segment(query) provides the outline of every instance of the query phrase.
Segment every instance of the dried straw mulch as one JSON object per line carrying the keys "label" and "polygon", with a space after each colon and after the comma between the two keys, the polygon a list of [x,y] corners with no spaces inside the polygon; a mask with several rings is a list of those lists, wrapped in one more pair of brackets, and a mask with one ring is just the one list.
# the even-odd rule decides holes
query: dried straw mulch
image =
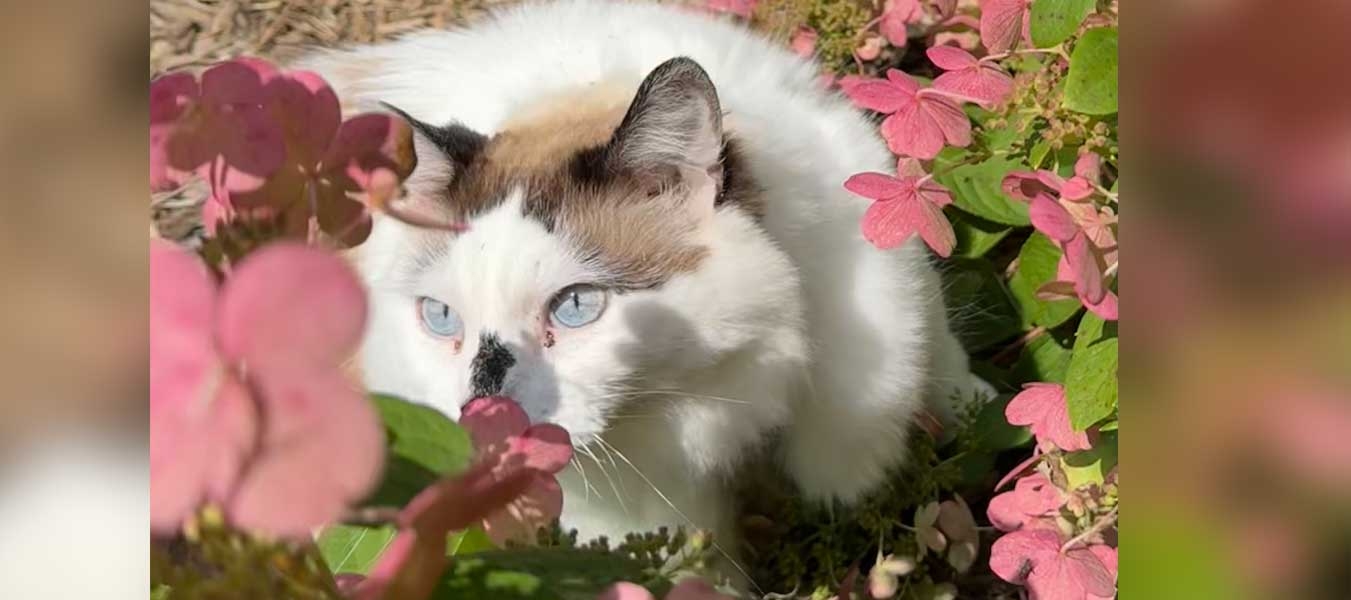
{"label": "dried straw mulch", "polygon": [[172,69],[196,67],[240,55],[253,55],[281,60],[304,46],[331,46],[347,43],[373,42],[425,27],[442,28],[469,20],[495,5],[504,4],[515,0],[150,0],[150,72],[152,76]]}

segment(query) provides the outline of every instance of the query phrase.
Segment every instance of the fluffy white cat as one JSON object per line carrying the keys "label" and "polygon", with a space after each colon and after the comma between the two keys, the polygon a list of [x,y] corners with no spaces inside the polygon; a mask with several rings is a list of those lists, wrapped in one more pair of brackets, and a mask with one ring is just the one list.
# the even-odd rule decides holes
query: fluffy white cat
{"label": "fluffy white cat", "polygon": [[513,397],[535,421],[552,421],[570,430],[580,458],[561,477],[566,497],[562,523],[588,537],[682,525],[709,528],[730,552],[735,533],[726,478],[746,457],[776,439],[775,456],[809,499],[852,501],[879,484],[889,468],[905,460],[907,429],[926,401],[939,416],[951,417],[948,399],[973,392],[966,356],[948,328],[937,275],[918,240],[885,252],[865,241],[858,226],[869,201],[846,192],[841,183],[858,171],[892,172],[895,163],[867,118],[839,94],[821,89],[816,66],[734,23],[670,6],[585,1],[519,6],[464,30],[420,32],[391,43],[312,54],[298,65],[321,73],[353,109],[396,107],[416,122],[418,163],[404,201],[469,223],[461,234],[420,231],[383,219],[355,258],[374,299],[361,361],[368,387],[436,406],[452,416],[472,397],[497,394]]}

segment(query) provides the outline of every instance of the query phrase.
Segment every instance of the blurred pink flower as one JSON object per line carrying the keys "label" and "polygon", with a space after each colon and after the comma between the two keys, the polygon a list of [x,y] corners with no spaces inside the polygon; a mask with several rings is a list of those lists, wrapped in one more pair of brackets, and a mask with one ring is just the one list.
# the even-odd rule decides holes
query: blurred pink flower
{"label": "blurred pink flower", "polygon": [[956,245],[955,233],[942,211],[942,207],[953,202],[947,189],[921,174],[904,174],[899,178],[882,173],[868,172],[852,175],[843,186],[857,195],[875,200],[865,214],[862,224],[864,237],[879,248],[886,249],[899,245],[916,233],[940,256],[948,257]]}
{"label": "blurred pink flower", "polygon": [[233,190],[255,189],[283,164],[285,149],[282,133],[263,108],[264,88],[278,73],[272,66],[260,59],[240,58],[216,65],[203,72],[200,82],[190,73],[172,73],[151,81],[149,94],[150,182],[153,191],[172,189],[185,181],[189,173],[196,171],[213,184]]}
{"label": "blurred pink flower", "polygon": [[1004,103],[1013,94],[1014,80],[995,63],[978,61],[973,55],[962,49],[951,45],[936,45],[927,50],[927,55],[936,66],[946,71],[934,80],[933,87],[989,108]]}
{"label": "blurred pink flower", "polygon": [[[1116,595],[1115,582],[1116,551],[1106,546],[1077,547],[1061,552],[1061,545],[1065,542],[1057,532],[1043,529],[1023,529],[1005,535],[995,541],[991,550],[990,567],[1001,579],[1018,584],[1025,584],[1034,600],[1058,600],[1112,598]],[[1111,562],[1110,570],[1104,559]]]}
{"label": "blurred pink flower", "polygon": [[503,397],[485,397],[473,400],[465,407],[459,423],[468,430],[474,442],[477,463],[489,465],[494,477],[506,478],[526,468],[534,473],[531,483],[524,493],[498,511],[489,514],[483,521],[485,532],[500,546],[509,541],[525,544],[535,544],[537,528],[547,525],[562,512],[563,496],[554,475],[566,466],[573,453],[569,434],[559,426],[551,424],[530,424],[528,416],[515,402]]}
{"label": "blurred pink flower", "polygon": [[1006,420],[1012,425],[1028,425],[1039,443],[1044,447],[1049,444],[1066,451],[1087,450],[1091,448],[1086,432],[1076,431],[1070,425],[1064,387],[1058,384],[1044,383],[1030,383],[1025,385],[1023,390],[1010,401],[1005,410]]}
{"label": "blurred pink flower", "polygon": [[879,30],[891,45],[900,48],[906,47],[908,41],[908,24],[920,21],[924,15],[923,9],[918,0],[887,0],[879,25]]}
{"label": "blurred pink flower", "polygon": [[163,242],[152,241],[150,252],[150,436],[152,531],[172,532],[205,501],[219,504],[229,522],[242,528],[281,536],[304,537],[315,527],[338,517],[348,503],[362,498],[377,481],[383,458],[383,431],[364,395],[344,377],[339,366],[353,352],[365,325],[365,293],[348,267],[338,258],[318,250],[289,244],[271,245],[251,255],[239,265],[218,294],[210,274],[196,257]]}
{"label": "blurred pink flower", "polygon": [[856,105],[888,115],[882,124],[881,131],[891,150],[900,155],[923,159],[933,159],[946,144],[958,147],[967,146],[971,140],[970,121],[958,104],[938,91],[920,88],[916,81],[901,71],[889,68],[886,79],[865,79],[852,81],[847,85],[842,81],[842,88]]}
{"label": "blurred pink flower", "polygon": [[878,35],[868,35],[854,51],[855,56],[861,61],[867,62],[877,59],[880,55],[885,43],[884,39]]}
{"label": "blurred pink flower", "polygon": [[959,495],[953,500],[943,501],[940,505],[938,520],[938,527],[948,539],[949,547],[947,558],[950,565],[959,572],[964,573],[973,565],[979,550],[979,536],[974,518],[969,507]]}
{"label": "blurred pink flower", "polygon": [[1007,52],[1013,48],[1020,36],[1028,37],[1025,32],[1028,26],[1027,12],[1029,0],[981,0],[979,28],[982,40],[990,54],[999,54]]}
{"label": "blurred pink flower", "polygon": [[534,482],[537,472],[530,468],[518,469],[510,473],[496,473],[490,463],[480,463],[458,477],[444,479],[423,490],[401,511],[397,520],[399,531],[366,577],[339,574],[345,594],[356,600],[416,600],[430,597],[450,560],[446,554],[446,540],[449,533],[467,528],[485,518],[525,492]]}
{"label": "blurred pink flower", "polygon": [[[701,579],[687,578],[675,585],[665,596],[665,600],[731,600],[732,596],[719,593],[714,587]],[[655,598],[646,588],[629,582],[619,582],[604,591],[596,600],[655,600]]]}
{"label": "blurred pink flower", "polygon": [[804,25],[798,27],[791,36],[789,43],[790,49],[796,54],[805,58],[810,58],[815,54],[816,46],[819,36],[816,30],[810,27]]}
{"label": "blurred pink flower", "polygon": [[1015,531],[1033,524],[1044,524],[1043,519],[1059,509],[1066,501],[1065,494],[1044,475],[1039,472],[1018,479],[1013,490],[999,494],[990,500],[987,510],[987,517],[993,526],[1002,531]]}

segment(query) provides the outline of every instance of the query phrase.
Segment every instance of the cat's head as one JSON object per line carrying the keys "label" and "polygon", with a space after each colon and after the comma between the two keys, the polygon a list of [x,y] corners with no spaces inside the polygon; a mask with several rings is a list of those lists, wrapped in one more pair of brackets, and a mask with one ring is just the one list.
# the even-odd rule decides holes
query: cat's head
{"label": "cat's head", "polygon": [[406,201],[468,224],[461,233],[415,230],[393,222],[379,222],[360,264],[374,291],[374,318],[363,357],[368,385],[378,390],[401,391],[454,415],[472,397],[505,394],[521,404],[534,421],[555,422],[570,430],[579,443],[605,430],[617,413],[657,413],[653,391],[671,389],[716,368],[732,352],[774,352],[761,346],[800,345],[800,295],[795,270],[759,224],[763,198],[738,143],[725,134],[717,93],[707,74],[693,60],[678,58],[659,65],[640,84],[617,95],[601,85],[524,110],[490,137],[457,124],[414,123],[419,162]]}

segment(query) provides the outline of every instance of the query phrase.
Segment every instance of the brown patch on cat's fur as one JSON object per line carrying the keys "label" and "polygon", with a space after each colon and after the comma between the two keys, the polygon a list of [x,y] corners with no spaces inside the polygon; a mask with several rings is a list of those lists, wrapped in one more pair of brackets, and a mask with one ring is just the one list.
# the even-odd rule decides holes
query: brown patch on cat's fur
{"label": "brown patch on cat's fur", "polygon": [[[600,84],[548,98],[519,112],[473,156],[452,174],[446,193],[446,207],[457,220],[466,220],[492,209],[515,193],[523,194],[523,215],[539,220],[548,229],[566,237],[582,251],[584,258],[598,262],[613,278],[607,285],[637,289],[657,286],[677,275],[695,270],[708,250],[692,238],[698,227],[696,212],[687,208],[684,188],[655,185],[650,173],[620,173],[585,161],[600,154],[622,121],[634,91],[630,87]],[[723,150],[724,175],[717,205],[737,206],[758,218],[764,210],[757,189],[746,170],[737,144],[729,139]]]}

